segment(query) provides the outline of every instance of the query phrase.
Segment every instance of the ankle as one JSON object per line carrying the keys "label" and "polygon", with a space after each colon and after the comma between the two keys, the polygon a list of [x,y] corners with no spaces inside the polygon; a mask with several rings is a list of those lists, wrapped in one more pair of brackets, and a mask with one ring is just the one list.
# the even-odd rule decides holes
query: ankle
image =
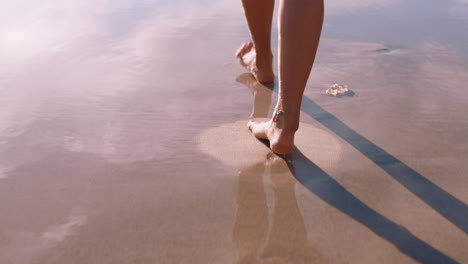
{"label": "ankle", "polygon": [[300,113],[298,112],[291,112],[279,110],[275,109],[274,114],[273,112],[272,122],[276,124],[277,126],[282,128],[283,130],[295,133],[299,128],[299,117]]}
{"label": "ankle", "polygon": [[272,67],[273,56],[270,50],[267,52],[262,53],[264,54],[257,53],[256,56],[256,60],[255,60],[257,67],[261,68]]}

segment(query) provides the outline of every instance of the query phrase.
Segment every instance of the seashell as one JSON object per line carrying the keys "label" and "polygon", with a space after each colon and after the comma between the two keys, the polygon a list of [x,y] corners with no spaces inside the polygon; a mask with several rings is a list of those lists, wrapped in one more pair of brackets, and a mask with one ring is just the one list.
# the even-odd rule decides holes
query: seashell
{"label": "seashell", "polygon": [[344,84],[340,84],[337,83],[333,84],[332,84],[330,88],[325,91],[326,94],[331,96],[335,96],[342,95],[349,91],[348,86]]}

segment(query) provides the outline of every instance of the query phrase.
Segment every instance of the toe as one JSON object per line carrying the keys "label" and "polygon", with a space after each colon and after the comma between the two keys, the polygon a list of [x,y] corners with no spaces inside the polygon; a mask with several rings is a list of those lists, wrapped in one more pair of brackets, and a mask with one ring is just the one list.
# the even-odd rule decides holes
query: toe
{"label": "toe", "polygon": [[242,57],[245,53],[246,51],[246,47],[248,43],[248,42],[244,42],[239,48],[236,53],[237,58],[238,57]]}
{"label": "toe", "polygon": [[248,43],[244,42],[238,49],[236,52],[236,57],[240,57],[242,56],[242,52],[245,48],[245,45]]}
{"label": "toe", "polygon": [[248,123],[248,127],[254,136],[260,139],[268,139],[267,132],[267,130],[268,122],[256,122],[252,120],[251,119]]}
{"label": "toe", "polygon": [[238,58],[242,58],[245,54],[251,51],[253,47],[253,42],[249,41],[251,42],[244,42],[238,50],[237,49],[236,55]]}

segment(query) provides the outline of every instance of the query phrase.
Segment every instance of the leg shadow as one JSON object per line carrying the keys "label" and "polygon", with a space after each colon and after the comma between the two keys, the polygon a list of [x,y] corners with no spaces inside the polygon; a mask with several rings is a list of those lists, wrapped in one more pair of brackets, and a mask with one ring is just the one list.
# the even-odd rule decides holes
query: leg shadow
{"label": "leg shadow", "polygon": [[[403,253],[417,261],[430,264],[453,263],[457,262],[418,238],[405,228],[393,222],[366,205],[301,153],[296,148],[293,153],[284,157],[290,170],[296,179],[309,190],[321,199],[365,226],[377,235],[391,243]],[[391,155],[350,128],[337,118],[322,108],[310,99],[304,95],[301,110],[319,122],[353,146],[421,199],[466,233],[468,229],[468,214],[466,205]],[[255,97],[262,97],[262,93],[253,92],[261,89],[270,89],[278,93],[278,87],[262,87],[258,82],[250,80],[248,75],[240,75],[237,80],[250,88]],[[257,117],[266,117],[265,104],[254,103],[264,110]],[[270,102],[271,98],[255,98],[254,102],[261,101]],[[264,92],[270,97],[270,92]],[[262,142],[268,146],[267,142]]]}
{"label": "leg shadow", "polygon": [[405,228],[393,222],[366,205],[306,157],[296,148],[295,151],[285,157],[288,166],[296,179],[304,186],[318,197],[332,206],[351,217],[355,220],[364,225],[377,235],[391,243],[403,253],[417,261],[423,263],[433,264],[452,263],[457,263],[457,262],[418,238]]}
{"label": "leg shadow", "polygon": [[326,111],[313,101],[304,96],[302,102],[302,106],[301,110],[322,124],[351,145],[380,167],[401,184],[444,217],[453,224],[466,233],[468,233],[468,209],[467,205],[450,194],[381,148],[356,132],[330,113]]}

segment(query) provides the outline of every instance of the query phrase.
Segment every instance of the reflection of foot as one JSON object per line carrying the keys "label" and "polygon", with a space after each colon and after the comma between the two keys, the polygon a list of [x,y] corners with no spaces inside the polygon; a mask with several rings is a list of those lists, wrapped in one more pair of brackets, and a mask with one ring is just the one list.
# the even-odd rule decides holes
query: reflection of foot
{"label": "reflection of foot", "polygon": [[[291,175],[292,177],[291,171],[288,166],[288,164],[285,159],[285,158],[272,152],[271,152],[267,154],[267,158],[265,162],[264,163],[265,167],[269,172],[270,178],[274,178],[274,176],[279,176],[279,178],[287,178],[292,180]],[[284,174],[289,175],[286,177],[284,177]],[[273,180],[269,183],[274,182]],[[272,186],[271,183],[270,186]]]}
{"label": "reflection of foot", "polygon": [[271,150],[278,154],[287,154],[293,151],[294,145],[294,135],[297,130],[297,125],[294,125],[294,121],[296,118],[292,113],[284,112],[275,112],[271,120],[264,122],[256,122],[252,120],[248,122],[248,126],[254,136],[260,139],[264,139],[269,140]]}
{"label": "reflection of foot", "polygon": [[237,77],[236,81],[247,86],[254,96],[254,100],[252,112],[250,117],[252,118],[267,117],[270,109],[271,100],[273,89],[272,85],[264,84],[260,83],[254,78],[252,74],[248,73],[243,73]]}
{"label": "reflection of foot", "polygon": [[251,73],[243,72],[245,73],[240,74],[236,79],[237,82],[242,84],[249,88],[249,89],[254,97],[258,92],[260,90],[267,89],[271,91],[271,89],[269,89],[261,83],[256,80]]}
{"label": "reflection of foot", "polygon": [[[266,182],[272,191],[274,195],[274,208],[288,212],[289,220],[299,220],[301,215],[294,214],[294,207],[297,207],[296,203],[297,203],[295,196],[294,189],[296,181],[293,175],[289,169],[286,162],[281,157],[277,164],[271,165],[267,165],[265,170],[267,178],[266,177]],[[277,211],[273,211],[277,215],[282,213]]]}
{"label": "reflection of foot", "polygon": [[240,47],[236,53],[236,56],[239,60],[241,65],[245,67],[259,82],[266,83],[270,83],[274,81],[274,74],[272,68],[272,57],[271,53],[262,58],[256,52],[253,42],[247,42]]}

